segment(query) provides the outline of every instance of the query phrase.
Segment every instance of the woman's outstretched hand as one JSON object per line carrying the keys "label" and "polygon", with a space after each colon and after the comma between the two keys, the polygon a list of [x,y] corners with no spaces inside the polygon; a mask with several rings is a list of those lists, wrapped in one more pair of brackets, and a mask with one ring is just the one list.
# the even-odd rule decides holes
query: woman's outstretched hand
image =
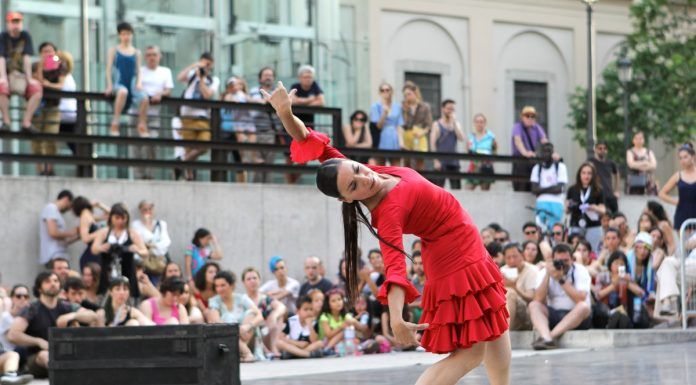
{"label": "woman's outstretched hand", "polygon": [[297,90],[293,88],[289,93],[281,81],[279,81],[275,90],[270,94],[265,90],[261,89],[260,91],[265,101],[271,104],[271,106],[275,109],[277,114],[281,115],[280,114],[291,109],[292,103],[292,98]]}
{"label": "woman's outstretched hand", "polygon": [[391,328],[395,338],[398,343],[403,346],[418,346],[419,344],[416,335],[417,332],[428,328],[430,324],[416,324],[404,321],[403,319],[399,320],[395,320],[390,323]]}

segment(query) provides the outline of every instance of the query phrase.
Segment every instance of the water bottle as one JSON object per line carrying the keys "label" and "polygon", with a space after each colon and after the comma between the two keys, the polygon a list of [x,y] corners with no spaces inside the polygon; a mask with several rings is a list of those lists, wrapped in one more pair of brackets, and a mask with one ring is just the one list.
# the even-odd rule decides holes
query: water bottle
{"label": "water bottle", "polygon": [[348,355],[354,355],[355,351],[355,346],[354,342],[355,336],[355,329],[353,325],[346,327],[344,330],[344,336],[345,354]]}
{"label": "water bottle", "polygon": [[633,309],[633,319],[634,327],[639,324],[640,320],[641,313],[642,307],[642,300],[639,296],[635,296],[634,298]]}
{"label": "water bottle", "polygon": [[336,346],[336,351],[338,356],[341,357],[345,356],[346,354],[346,350],[345,346],[343,342],[339,342]]}

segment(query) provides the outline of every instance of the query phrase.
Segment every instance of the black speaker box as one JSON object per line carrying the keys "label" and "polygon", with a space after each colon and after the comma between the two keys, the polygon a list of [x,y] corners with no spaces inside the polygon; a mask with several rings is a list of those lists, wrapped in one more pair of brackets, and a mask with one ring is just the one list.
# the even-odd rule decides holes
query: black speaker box
{"label": "black speaker box", "polygon": [[239,334],[238,325],[216,324],[212,325],[185,325],[95,328],[50,328],[49,333],[50,356],[49,365],[50,385],[240,385],[238,340]]}

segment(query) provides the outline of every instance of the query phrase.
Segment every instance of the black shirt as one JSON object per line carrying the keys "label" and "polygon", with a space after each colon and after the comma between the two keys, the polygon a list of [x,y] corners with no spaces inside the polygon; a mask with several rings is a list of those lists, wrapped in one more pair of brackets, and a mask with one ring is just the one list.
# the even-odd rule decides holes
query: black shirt
{"label": "black shirt", "polygon": [[308,292],[314,289],[319,289],[325,294],[335,286],[326,278],[322,278],[317,284],[312,284],[308,281],[303,283],[301,286],[299,296],[301,297],[308,294]]}
{"label": "black shirt", "polygon": [[[52,309],[47,308],[44,304],[39,301],[33,303],[22,311],[19,316],[27,320],[28,326],[25,333],[30,336],[40,338],[48,341],[48,328],[57,326],[56,321],[62,315],[67,314],[72,312],[72,306],[68,301],[59,300],[57,306]],[[39,347],[34,346],[26,348],[30,355],[40,351]]]}
{"label": "black shirt", "polygon": [[8,32],[2,32],[0,35],[0,55],[6,59],[6,69],[8,74],[15,70],[24,73],[23,62],[23,56],[26,55],[32,56],[34,53],[32,40],[30,34],[26,31],[21,31],[19,36],[16,38],[11,37]]}
{"label": "black shirt", "polygon": [[[314,81],[308,90],[304,90],[301,86],[300,83],[296,83],[291,86],[291,90],[295,89],[297,90],[295,95],[298,97],[305,98],[313,96],[323,95],[323,91],[315,81]],[[310,127],[314,122],[314,114],[296,114],[297,117],[306,124],[309,123]]]}
{"label": "black shirt", "polygon": [[618,169],[615,163],[610,159],[600,160],[594,157],[589,159],[595,168],[601,184],[602,189],[608,194],[612,194],[614,190],[613,181],[613,175],[618,174]]}
{"label": "black shirt", "polygon": [[[579,185],[572,185],[567,192],[567,198],[569,201],[569,207],[571,216],[570,223],[570,227],[581,227],[579,224],[581,218],[585,220],[586,223],[585,228],[601,226],[601,216],[598,215],[598,219],[596,221],[590,220],[588,216],[580,211],[579,206],[582,203],[581,198],[581,194],[585,195],[585,190],[582,190]],[[605,204],[605,196],[603,190],[598,191],[592,190],[589,197],[585,203],[592,204]]]}

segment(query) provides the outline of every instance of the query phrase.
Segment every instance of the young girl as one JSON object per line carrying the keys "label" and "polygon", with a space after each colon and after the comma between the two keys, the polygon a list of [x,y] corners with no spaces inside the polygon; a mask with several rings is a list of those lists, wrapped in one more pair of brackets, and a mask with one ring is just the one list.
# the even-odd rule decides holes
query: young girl
{"label": "young girl", "polygon": [[[280,82],[272,95],[262,91],[266,100],[272,105],[287,131],[293,138],[291,153],[293,160],[300,163],[318,159],[323,162],[317,173],[317,186],[324,194],[342,201],[349,297],[356,298],[358,282],[358,223],[362,222],[380,242],[387,277],[378,294],[378,299],[389,306],[390,321],[396,340],[403,345],[417,345],[416,331],[425,330],[420,342],[427,351],[452,354],[427,369],[416,384],[453,384],[484,361],[491,385],[508,384],[511,353],[503,278],[498,268],[487,253],[474,222],[452,194],[432,184],[412,169],[400,167],[368,166],[349,160],[329,144],[329,137],[309,130],[292,112],[292,96]],[[413,302],[420,294],[407,278],[403,246],[403,234],[413,234],[422,239],[422,258],[427,279],[422,296],[423,313],[420,326],[407,321],[403,317],[404,304]],[[371,223],[362,210],[361,203],[371,211]]]}
{"label": "young girl", "polygon": [[184,258],[185,260],[186,278],[191,279],[195,276],[200,268],[210,260],[222,260],[222,252],[215,236],[208,230],[204,228],[199,228],[196,231],[190,245],[186,249]]}
{"label": "young girl", "polygon": [[344,331],[347,327],[351,326],[355,327],[355,321],[350,313],[346,311],[344,300],[345,293],[339,289],[331,289],[327,294],[327,299],[324,303],[323,310],[319,320],[320,329],[319,338],[325,340],[326,344],[326,349],[331,349],[344,339]]}
{"label": "young girl", "polygon": [[391,351],[391,346],[389,342],[384,336],[373,333],[372,328],[373,321],[372,316],[368,310],[368,303],[371,295],[363,293],[357,300],[354,307],[356,315],[355,320],[356,337],[359,339],[359,350],[366,354],[382,353]]}

